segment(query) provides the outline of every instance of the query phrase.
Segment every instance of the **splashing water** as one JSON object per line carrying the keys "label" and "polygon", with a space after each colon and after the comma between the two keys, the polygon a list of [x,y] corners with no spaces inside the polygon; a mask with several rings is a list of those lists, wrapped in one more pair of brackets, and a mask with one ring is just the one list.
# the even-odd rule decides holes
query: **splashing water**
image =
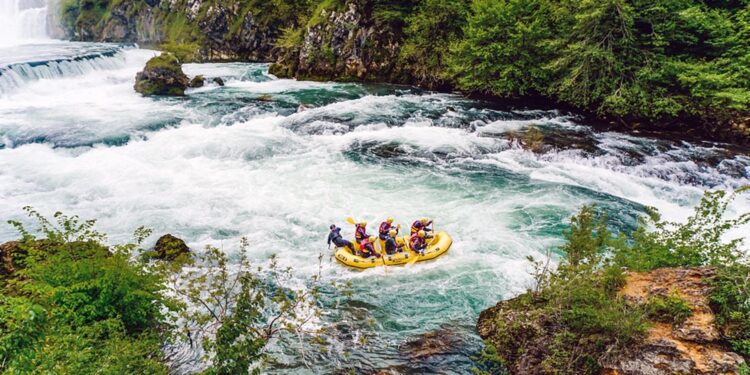
{"label": "splashing water", "polygon": [[[99,220],[99,228],[116,241],[124,241],[140,224],[185,238],[196,249],[211,243],[232,253],[243,235],[252,242],[252,257],[259,260],[278,253],[280,265],[293,267],[301,282],[318,271],[317,255],[324,252],[323,275],[326,280],[351,280],[355,288],[355,298],[327,310],[323,320],[334,325],[328,352],[306,345],[307,357],[300,357],[296,346],[274,345],[281,364],[268,370],[273,373],[328,373],[347,368],[359,372],[390,368],[405,373],[466,373],[480,344],[472,326],[481,310],[524,289],[528,282],[526,255],[538,256],[559,245],[567,220],[582,204],[595,203],[608,210],[617,230],[630,228],[645,206],[657,206],[669,220],[686,217],[705,189],[738,187],[750,183],[750,160],[745,153],[717,144],[669,141],[594,130],[574,117],[554,111],[514,111],[456,96],[394,86],[304,82],[275,79],[262,64],[205,64],[184,66],[187,75],[222,76],[227,85],[189,90],[186,98],[142,98],[132,90],[133,76],[155,52],[136,49],[118,49],[109,56],[96,57],[110,62],[85,69],[87,59],[67,59],[70,68],[57,74],[21,80],[0,101],[0,217],[22,220],[21,206],[32,205],[43,212],[61,211]],[[436,226],[454,235],[454,246],[445,257],[413,267],[351,271],[332,261],[323,241],[330,223],[344,224],[347,215],[376,224],[389,215],[404,225],[421,215],[436,218]],[[431,359],[415,361],[398,349],[412,335],[446,327],[463,338],[463,347]],[[68,44],[72,55],[89,56],[91,45]],[[741,197],[732,208],[734,213],[750,210],[750,200]],[[189,348],[174,348],[182,361],[197,357]],[[17,237],[9,227],[0,227],[0,241]],[[31,54],[62,56],[42,45]],[[362,336],[369,338],[366,347],[354,344]],[[179,369],[188,373],[195,364],[189,361]],[[36,58],[5,64],[18,66]]]}

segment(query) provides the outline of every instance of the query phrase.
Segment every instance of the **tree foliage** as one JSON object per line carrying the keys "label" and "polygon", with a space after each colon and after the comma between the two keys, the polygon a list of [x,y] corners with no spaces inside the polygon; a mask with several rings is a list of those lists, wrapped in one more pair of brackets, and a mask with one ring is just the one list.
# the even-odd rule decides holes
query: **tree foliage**
{"label": "tree foliage", "polygon": [[14,255],[19,268],[3,287],[0,308],[0,367],[4,373],[73,373],[136,374],[145,371],[156,374],[168,372],[162,360],[162,343],[168,340],[168,314],[177,308],[173,301],[164,295],[165,279],[133,260],[132,256],[149,232],[141,228],[137,230],[132,243],[110,247],[105,244],[105,236],[94,229],[94,220],[83,221],[76,217],[56,213],[52,222],[28,207],[27,212],[38,221],[41,239],[18,222],[11,222],[23,236]]}

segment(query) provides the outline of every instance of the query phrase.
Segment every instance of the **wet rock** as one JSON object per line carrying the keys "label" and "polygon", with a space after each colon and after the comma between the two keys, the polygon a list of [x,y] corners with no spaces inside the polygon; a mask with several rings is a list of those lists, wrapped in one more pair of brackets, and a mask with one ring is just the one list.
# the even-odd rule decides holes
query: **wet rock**
{"label": "wet rock", "polygon": [[438,330],[425,333],[411,338],[399,346],[399,353],[413,360],[423,359],[437,355],[442,355],[452,353],[463,344],[464,340],[458,333],[450,329],[443,328]]}
{"label": "wet rock", "polygon": [[212,81],[219,86],[224,86],[225,84],[224,80],[223,79],[219,77],[214,77]]}
{"label": "wet rock", "polygon": [[[258,61],[269,60],[273,53],[274,42],[278,32],[275,28],[259,25],[252,11],[240,12],[245,7],[238,7],[228,3],[217,2],[208,8],[197,24],[207,38],[213,59],[234,59],[241,58],[245,60]],[[241,21],[240,27],[230,31],[230,25],[236,24]]]}
{"label": "wet rock", "polygon": [[155,244],[153,251],[153,258],[161,260],[172,261],[183,255],[186,255],[190,253],[190,249],[183,240],[176,237],[170,234],[167,234],[160,237]]}
{"label": "wet rock", "polygon": [[196,75],[198,76],[193,77],[190,82],[189,85],[190,88],[199,88],[204,86],[205,82],[205,78],[201,75]]}
{"label": "wet rock", "polygon": [[326,80],[355,80],[388,81],[396,83],[412,83],[404,71],[403,66],[398,64],[401,44],[401,38],[399,32],[375,21],[366,3],[350,0],[337,9],[321,9],[318,15],[323,21],[307,29],[304,33],[301,45],[284,51],[270,69],[271,73],[280,77],[295,77],[301,79]]}
{"label": "wet rock", "polygon": [[183,96],[185,90],[188,86],[189,80],[182,70],[179,60],[173,55],[169,53],[164,53],[153,58],[148,61],[143,71],[139,72],[136,77],[135,90],[145,96],[157,95],[178,96]]}

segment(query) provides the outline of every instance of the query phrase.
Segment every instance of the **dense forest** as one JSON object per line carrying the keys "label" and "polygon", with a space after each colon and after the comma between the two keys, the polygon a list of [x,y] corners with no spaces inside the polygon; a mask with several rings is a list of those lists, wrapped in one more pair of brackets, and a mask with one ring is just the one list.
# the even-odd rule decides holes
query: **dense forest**
{"label": "dense forest", "polygon": [[[276,60],[272,73],[306,79],[365,80],[415,84],[434,89],[453,89],[505,98],[539,98],[568,106],[630,128],[664,126],[680,130],[700,128],[738,140],[750,134],[750,4],[741,0],[662,0],[652,1],[630,0],[581,1],[559,0],[407,0],[313,0],[154,1],[65,0],[62,8],[63,20],[70,35],[79,39],[151,41],[187,58]],[[129,32],[117,32],[119,26],[133,30]]]}

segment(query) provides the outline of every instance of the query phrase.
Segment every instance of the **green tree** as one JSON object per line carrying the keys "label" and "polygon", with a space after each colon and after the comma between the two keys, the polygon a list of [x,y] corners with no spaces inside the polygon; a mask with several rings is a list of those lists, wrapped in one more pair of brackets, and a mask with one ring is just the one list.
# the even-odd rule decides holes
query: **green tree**
{"label": "green tree", "polygon": [[418,7],[415,13],[407,18],[406,36],[401,51],[400,58],[410,71],[412,76],[423,86],[432,87],[437,87],[443,84],[442,79],[445,73],[450,44],[456,40],[461,34],[461,29],[465,24],[469,9],[469,3],[465,0],[425,0]]}
{"label": "green tree", "polygon": [[548,82],[549,73],[544,64],[550,57],[551,50],[547,41],[552,32],[550,22],[554,21],[550,9],[551,4],[545,1],[501,0],[474,0],[466,25],[463,29],[463,38],[452,46],[449,62],[449,74],[461,89],[488,93],[504,97],[522,96],[541,92]]}

